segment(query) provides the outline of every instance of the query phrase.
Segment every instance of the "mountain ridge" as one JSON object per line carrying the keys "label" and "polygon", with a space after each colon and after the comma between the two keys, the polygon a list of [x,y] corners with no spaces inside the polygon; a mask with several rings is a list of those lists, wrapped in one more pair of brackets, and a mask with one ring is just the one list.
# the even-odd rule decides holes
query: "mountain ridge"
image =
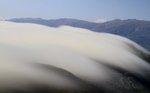
{"label": "mountain ridge", "polygon": [[88,29],[97,32],[103,32],[115,34],[126,37],[132,40],[141,45],[145,48],[150,51],[150,21],[143,20],[131,19],[124,20],[116,19],[101,23],[96,23],[82,20],[76,19],[67,18],[55,19],[51,19],[33,18],[13,18],[15,19],[10,19],[6,21],[10,21],[22,23],[34,23],[48,26],[53,27],[57,27],[62,25],[66,25],[75,27]]}

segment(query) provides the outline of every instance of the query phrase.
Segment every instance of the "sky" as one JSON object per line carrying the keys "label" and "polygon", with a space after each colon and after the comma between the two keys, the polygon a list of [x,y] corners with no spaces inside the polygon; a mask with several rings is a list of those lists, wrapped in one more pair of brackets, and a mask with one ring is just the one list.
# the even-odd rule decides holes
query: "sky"
{"label": "sky", "polygon": [[150,20],[150,0],[0,0],[0,18],[10,19],[11,18],[25,18],[29,17],[34,18],[55,19],[60,18],[72,18],[85,20],[90,21],[102,21],[116,19],[135,19],[146,20]]}

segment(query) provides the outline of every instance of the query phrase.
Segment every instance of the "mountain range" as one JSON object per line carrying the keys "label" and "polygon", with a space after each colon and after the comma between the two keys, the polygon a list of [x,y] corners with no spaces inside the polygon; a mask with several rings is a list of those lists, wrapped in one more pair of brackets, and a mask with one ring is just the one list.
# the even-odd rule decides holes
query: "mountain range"
{"label": "mountain range", "polygon": [[48,26],[53,27],[57,27],[62,25],[66,25],[76,27],[88,29],[97,32],[103,32],[115,34],[126,37],[134,41],[139,44],[145,48],[150,51],[150,21],[141,20],[131,19],[123,20],[117,19],[109,21],[102,23],[96,23],[82,20],[74,19],[69,19],[65,18],[59,19],[48,20],[40,18],[13,18],[6,21],[10,21],[22,23],[34,23]]}

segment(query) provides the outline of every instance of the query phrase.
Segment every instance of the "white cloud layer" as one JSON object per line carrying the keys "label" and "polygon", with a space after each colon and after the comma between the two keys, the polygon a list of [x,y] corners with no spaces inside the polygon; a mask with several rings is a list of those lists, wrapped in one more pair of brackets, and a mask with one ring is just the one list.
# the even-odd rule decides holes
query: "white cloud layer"
{"label": "white cloud layer", "polygon": [[133,42],[125,38],[118,36],[110,34],[93,32],[85,29],[64,26],[57,28],[53,28],[40,25],[25,23],[17,23],[1,21],[0,24],[0,83],[0,90],[9,87],[16,88],[16,87],[28,89],[28,85],[29,81],[33,81],[39,84],[46,84],[52,86],[63,88],[81,88],[81,84],[70,77],[66,77],[63,73],[61,74],[54,70],[46,70],[41,68],[38,64],[42,64],[50,67],[54,67],[62,69],[66,71],[71,73],[80,79],[94,85],[102,86],[105,81],[114,83],[112,82],[113,77],[118,78],[122,76],[117,72],[108,67],[104,66],[103,64],[111,65],[111,66],[120,68],[131,73],[135,73],[140,76],[146,78],[144,71],[150,71],[150,65],[144,60],[140,54],[149,55],[149,52],[144,49],[140,46]]}
{"label": "white cloud layer", "polygon": [[105,19],[98,19],[93,22],[98,23],[103,23],[109,21]]}

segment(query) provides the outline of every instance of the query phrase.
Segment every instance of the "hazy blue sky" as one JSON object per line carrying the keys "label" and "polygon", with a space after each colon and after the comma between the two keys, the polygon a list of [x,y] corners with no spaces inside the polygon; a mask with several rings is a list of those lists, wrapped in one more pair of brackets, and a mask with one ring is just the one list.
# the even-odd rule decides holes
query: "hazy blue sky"
{"label": "hazy blue sky", "polygon": [[8,18],[25,17],[30,17],[35,18],[39,17],[48,19],[67,18],[74,18],[93,21],[99,19],[108,19],[106,20],[115,19],[133,19],[133,18],[145,20],[150,20],[150,0],[0,0],[0,16],[4,18]]}

